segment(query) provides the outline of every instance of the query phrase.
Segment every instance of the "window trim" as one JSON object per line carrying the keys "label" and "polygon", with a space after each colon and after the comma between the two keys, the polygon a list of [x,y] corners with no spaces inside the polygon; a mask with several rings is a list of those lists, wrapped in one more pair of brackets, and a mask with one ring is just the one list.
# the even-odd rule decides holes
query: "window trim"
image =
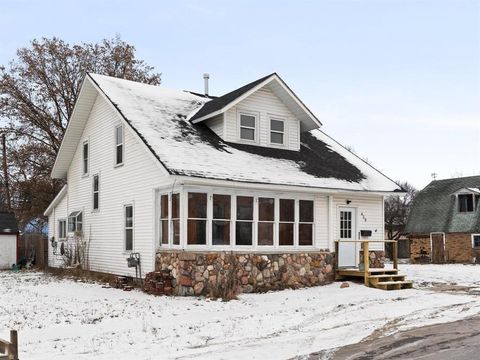
{"label": "window trim", "polygon": [[[90,148],[89,139],[87,139],[82,142],[82,177],[84,177],[88,176],[89,172],[90,160]],[[85,156],[85,144],[87,146],[86,159]]]}
{"label": "window trim", "polygon": [[[123,204],[123,252],[125,253],[129,253],[134,252],[135,246],[135,214],[134,205],[133,203]],[[126,210],[127,212],[127,207],[131,207],[132,209],[132,226],[127,228],[126,223],[127,217]],[[126,241],[127,241],[126,231],[128,230],[131,229],[132,231],[132,247],[131,249],[127,249],[126,245],[127,245]]]}
{"label": "window trim", "polygon": [[[116,124],[114,128],[114,167],[120,167],[124,165],[125,161],[125,128],[123,124]],[[117,162],[117,148],[122,145],[122,162]],[[117,144],[117,129],[118,129],[120,128],[122,129],[121,140],[122,142],[119,144]]]}
{"label": "window trim", "polygon": [[[97,174],[92,175],[92,212],[99,212],[100,210],[100,180],[98,172]],[[97,178],[98,189],[96,191],[95,188],[95,178]],[[97,206],[95,209],[95,194],[97,194]]]}
{"label": "window trim", "polygon": [[[268,142],[270,146],[285,147],[287,143],[287,141],[286,137],[287,135],[286,128],[287,120],[280,117],[274,116],[269,116],[268,130]],[[283,124],[283,132],[281,131],[276,130],[272,130],[271,125],[272,120],[282,122]],[[283,142],[281,143],[276,143],[271,141],[271,136],[272,132],[284,135],[282,136]]]}
{"label": "window trim", "polygon": [[472,249],[479,250],[480,250],[480,246],[475,246],[474,239],[476,236],[480,237],[480,233],[477,233],[473,234],[472,232],[471,236],[472,244]]}
{"label": "window trim", "polygon": [[[237,117],[238,129],[237,127],[238,134],[237,139],[238,137],[238,141],[242,142],[251,143],[258,143],[259,135],[258,136],[259,122],[260,117],[259,113],[240,110],[237,113]],[[255,119],[255,127],[243,126],[241,124],[241,117],[242,115],[254,117]],[[242,128],[251,129],[255,130],[254,131],[254,140],[245,139],[241,138],[241,130]]]}

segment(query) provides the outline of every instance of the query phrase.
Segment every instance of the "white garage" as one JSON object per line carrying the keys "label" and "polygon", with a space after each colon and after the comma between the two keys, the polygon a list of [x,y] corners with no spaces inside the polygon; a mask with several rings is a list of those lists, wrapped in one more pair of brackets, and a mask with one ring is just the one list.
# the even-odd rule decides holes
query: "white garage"
{"label": "white garage", "polygon": [[18,227],[15,217],[13,213],[5,212],[0,212],[0,269],[8,269],[12,267],[12,265],[17,263],[18,235],[19,234]]}

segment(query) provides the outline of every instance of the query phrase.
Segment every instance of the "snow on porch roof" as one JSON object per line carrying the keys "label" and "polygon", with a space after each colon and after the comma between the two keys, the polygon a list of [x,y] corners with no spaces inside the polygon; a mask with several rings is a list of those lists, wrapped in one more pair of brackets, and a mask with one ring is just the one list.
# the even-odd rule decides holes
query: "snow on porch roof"
{"label": "snow on porch roof", "polygon": [[194,124],[188,119],[210,99],[184,91],[172,90],[150,85],[94,74],[90,74],[87,79],[92,82],[112,103],[124,119],[141,138],[155,156],[160,161],[170,174],[213,179],[255,183],[272,184],[365,191],[391,192],[401,190],[394,182],[347,150],[327,135],[318,129],[302,133],[300,151],[279,150],[256,146],[249,146],[225,142],[202,123]]}

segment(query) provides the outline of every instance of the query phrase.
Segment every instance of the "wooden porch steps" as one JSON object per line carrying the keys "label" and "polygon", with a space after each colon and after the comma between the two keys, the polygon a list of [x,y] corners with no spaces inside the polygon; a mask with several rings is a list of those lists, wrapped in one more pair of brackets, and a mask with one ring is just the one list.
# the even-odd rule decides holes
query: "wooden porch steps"
{"label": "wooden porch steps", "polygon": [[341,269],[337,270],[337,279],[352,277],[360,277],[364,279],[367,286],[385,290],[393,290],[408,289],[413,287],[413,282],[405,279],[406,275],[402,274],[399,274],[397,269],[388,269],[372,268],[368,270],[368,276],[366,280],[364,272],[354,268],[349,268],[347,269]]}

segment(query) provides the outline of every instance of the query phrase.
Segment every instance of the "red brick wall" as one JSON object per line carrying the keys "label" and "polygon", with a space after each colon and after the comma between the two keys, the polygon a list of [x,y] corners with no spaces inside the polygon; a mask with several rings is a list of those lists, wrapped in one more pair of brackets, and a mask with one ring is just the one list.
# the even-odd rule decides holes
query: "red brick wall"
{"label": "red brick wall", "polygon": [[[463,263],[480,262],[480,249],[472,249],[472,239],[470,233],[447,233],[445,236],[445,252],[446,262],[457,263]],[[431,254],[430,235],[414,235],[410,237],[410,260],[414,263],[429,262],[431,258]]]}

